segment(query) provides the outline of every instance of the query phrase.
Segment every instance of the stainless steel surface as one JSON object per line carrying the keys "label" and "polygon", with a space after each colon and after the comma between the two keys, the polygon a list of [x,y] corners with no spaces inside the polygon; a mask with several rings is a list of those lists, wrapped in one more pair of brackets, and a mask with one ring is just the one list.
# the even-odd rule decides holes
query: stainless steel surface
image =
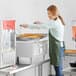
{"label": "stainless steel surface", "polygon": [[38,65],[38,76],[42,76],[42,64],[40,65]]}
{"label": "stainless steel surface", "polygon": [[[47,54],[47,51],[48,51],[48,38],[47,35],[41,39],[32,39],[32,40],[29,40],[29,39],[28,40],[26,39],[27,41],[25,41],[24,40],[23,41],[21,40],[21,41],[20,40],[16,42],[16,51],[17,51],[17,55],[20,58],[21,61],[23,61],[24,60],[26,65],[26,62],[28,62],[29,61],[30,63],[29,64],[34,63],[34,62],[31,62],[32,59],[34,61],[33,59],[35,59],[35,62],[41,59],[44,59],[41,56],[43,56],[44,55]],[[35,58],[37,58],[36,60]],[[30,58],[30,61],[29,61]],[[28,58],[26,59],[26,58]],[[28,59],[28,61],[27,60]],[[42,61],[44,61],[42,60]],[[41,58],[40,57],[41,57]],[[23,58],[23,59],[22,58]],[[39,59],[38,58],[39,58]],[[21,59],[22,59],[22,60]]]}
{"label": "stainless steel surface", "polygon": [[8,68],[0,69],[0,73],[3,73],[10,76],[11,75],[21,71],[26,70],[31,68],[36,67],[38,66],[39,70],[38,68],[39,76],[42,76],[42,64],[49,62],[49,59],[48,59],[44,61],[39,63],[30,65],[24,64],[25,65],[22,64],[9,67]]}

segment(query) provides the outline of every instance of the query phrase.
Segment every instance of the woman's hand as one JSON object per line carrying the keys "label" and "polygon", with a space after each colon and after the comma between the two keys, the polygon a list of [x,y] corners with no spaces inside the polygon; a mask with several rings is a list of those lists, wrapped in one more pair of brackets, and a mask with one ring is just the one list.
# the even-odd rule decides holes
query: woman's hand
{"label": "woman's hand", "polygon": [[36,21],[32,23],[36,24],[42,24],[42,22],[38,21]]}
{"label": "woman's hand", "polygon": [[27,28],[29,26],[26,24],[21,24],[20,27]]}

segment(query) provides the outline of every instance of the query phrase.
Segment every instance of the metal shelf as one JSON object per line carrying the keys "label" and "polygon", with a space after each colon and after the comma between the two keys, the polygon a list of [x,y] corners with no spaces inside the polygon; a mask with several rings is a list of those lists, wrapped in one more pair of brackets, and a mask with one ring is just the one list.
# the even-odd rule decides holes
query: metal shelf
{"label": "metal shelf", "polygon": [[49,59],[45,60],[45,61],[34,64],[22,64],[16,65],[9,67],[0,69],[0,73],[2,73],[6,75],[6,76],[15,75],[15,73],[25,70],[38,66],[39,70],[38,68],[38,73],[41,73],[38,75],[42,76],[41,72],[42,74],[42,64],[47,63],[45,62],[49,62]]}

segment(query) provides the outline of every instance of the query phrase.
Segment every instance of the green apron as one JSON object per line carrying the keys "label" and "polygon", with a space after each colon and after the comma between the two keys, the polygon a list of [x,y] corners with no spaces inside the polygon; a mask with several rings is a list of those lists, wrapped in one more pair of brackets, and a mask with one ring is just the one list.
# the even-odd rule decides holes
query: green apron
{"label": "green apron", "polygon": [[55,66],[59,66],[61,61],[60,60],[60,41],[56,40],[51,34],[49,31],[49,52],[50,60],[50,64]]}

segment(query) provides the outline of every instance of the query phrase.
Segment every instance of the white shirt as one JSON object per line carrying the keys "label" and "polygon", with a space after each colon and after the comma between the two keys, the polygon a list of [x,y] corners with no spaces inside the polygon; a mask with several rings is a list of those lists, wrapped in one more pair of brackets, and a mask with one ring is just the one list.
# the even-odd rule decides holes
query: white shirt
{"label": "white shirt", "polygon": [[60,19],[58,17],[57,20],[50,20],[46,23],[42,24],[33,24],[28,26],[31,28],[44,28],[50,30],[50,32],[52,35],[54,37],[58,40],[62,42],[63,41],[64,33],[64,25],[62,24]]}
{"label": "white shirt", "polygon": [[55,26],[49,29],[51,34],[53,34],[51,35],[57,39],[57,40],[62,41],[63,41],[64,35],[64,25],[62,25],[62,24],[59,18],[55,21],[53,20],[51,24],[51,25]]}

